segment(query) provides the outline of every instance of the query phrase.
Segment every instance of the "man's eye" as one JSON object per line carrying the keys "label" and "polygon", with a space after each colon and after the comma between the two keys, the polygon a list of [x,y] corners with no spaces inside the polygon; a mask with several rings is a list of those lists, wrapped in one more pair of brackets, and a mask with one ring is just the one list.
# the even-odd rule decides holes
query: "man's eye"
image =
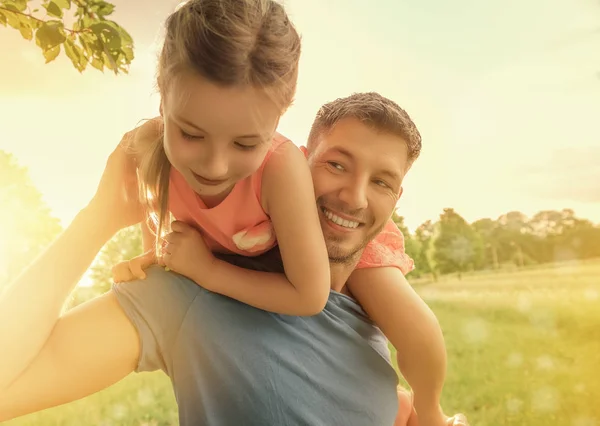
{"label": "man's eye", "polygon": [[381,180],[375,180],[374,183],[379,186],[386,188],[391,188],[385,181]]}
{"label": "man's eye", "polygon": [[329,161],[328,164],[332,167],[340,171],[344,171],[345,170],[343,166],[341,164],[331,161]]}

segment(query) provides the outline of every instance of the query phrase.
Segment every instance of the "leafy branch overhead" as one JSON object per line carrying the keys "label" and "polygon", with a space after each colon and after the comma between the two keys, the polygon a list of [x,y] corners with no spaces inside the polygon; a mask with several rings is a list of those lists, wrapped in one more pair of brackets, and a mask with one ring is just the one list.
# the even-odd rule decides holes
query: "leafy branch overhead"
{"label": "leafy branch overhead", "polygon": [[[32,0],[0,0],[0,25],[17,29],[26,40],[35,40],[36,44],[40,47],[47,63],[52,61],[63,51],[80,73],[89,65],[101,71],[106,68],[116,73],[127,73],[134,56],[133,50],[134,42],[128,32],[112,20],[106,19],[116,10],[114,5],[101,0],[42,0],[40,8],[31,9]],[[70,26],[66,27],[65,22],[73,22]]]}

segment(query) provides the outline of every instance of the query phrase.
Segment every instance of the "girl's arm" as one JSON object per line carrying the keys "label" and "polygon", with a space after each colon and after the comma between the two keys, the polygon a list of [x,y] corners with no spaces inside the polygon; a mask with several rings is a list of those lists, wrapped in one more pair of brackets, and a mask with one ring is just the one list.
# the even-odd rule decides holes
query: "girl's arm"
{"label": "girl's arm", "polygon": [[435,315],[409,284],[399,268],[394,267],[371,268],[358,269],[353,272],[347,284],[350,291],[370,317],[379,327],[397,350],[398,367],[414,392],[414,404],[420,420],[424,424],[443,424],[444,417],[439,405],[446,372],[446,352],[444,340],[440,326]]}
{"label": "girl's arm", "polygon": [[202,276],[200,283],[209,289],[261,309],[288,315],[312,315],[321,312],[328,299],[330,288],[330,274],[328,256],[317,211],[311,174],[305,158],[299,149],[291,143],[285,143],[272,154],[263,172],[262,185],[262,193],[267,212],[271,219],[278,242],[286,275],[253,271],[237,267],[216,259],[214,273]]}

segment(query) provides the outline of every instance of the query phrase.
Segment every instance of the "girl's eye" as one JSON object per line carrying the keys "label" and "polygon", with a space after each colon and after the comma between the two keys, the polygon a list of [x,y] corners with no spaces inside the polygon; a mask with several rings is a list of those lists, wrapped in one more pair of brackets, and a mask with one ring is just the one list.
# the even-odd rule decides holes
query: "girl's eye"
{"label": "girl's eye", "polygon": [[238,142],[235,142],[235,146],[240,149],[242,150],[249,151],[253,150],[258,146],[256,145],[245,145]]}
{"label": "girl's eye", "polygon": [[201,140],[205,138],[202,136],[197,136],[189,134],[184,131],[180,129],[181,135],[184,139],[191,140]]}

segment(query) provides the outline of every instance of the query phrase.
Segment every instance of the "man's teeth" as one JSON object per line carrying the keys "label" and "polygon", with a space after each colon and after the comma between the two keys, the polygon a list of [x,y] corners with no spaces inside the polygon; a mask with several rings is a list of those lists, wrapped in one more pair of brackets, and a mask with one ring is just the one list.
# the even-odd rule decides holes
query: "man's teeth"
{"label": "man's teeth", "polygon": [[336,224],[347,228],[356,228],[359,224],[358,222],[345,220],[327,210],[323,210],[327,218]]}

